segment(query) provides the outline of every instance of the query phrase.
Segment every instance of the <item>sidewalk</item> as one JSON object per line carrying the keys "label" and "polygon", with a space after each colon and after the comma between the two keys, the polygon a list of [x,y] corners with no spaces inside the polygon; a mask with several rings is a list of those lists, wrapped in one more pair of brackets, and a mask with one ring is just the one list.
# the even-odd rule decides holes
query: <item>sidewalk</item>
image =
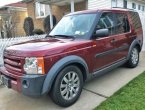
{"label": "sidewalk", "polygon": [[0,110],[12,110],[10,109],[17,110],[91,110],[97,106],[102,102],[107,99],[107,97],[111,96],[113,94],[118,90],[125,85],[130,81],[140,74],[145,70],[145,59],[144,61],[145,56],[145,52],[142,52],[141,54],[139,66],[137,68],[133,69],[131,69],[123,67],[118,68],[96,79],[85,84],[84,89],[80,98],[77,102],[77,103],[72,106],[68,108],[62,108],[56,105],[51,101],[49,97],[45,96],[40,98],[31,98],[18,93],[12,90],[8,90],[7,88],[0,86]]}

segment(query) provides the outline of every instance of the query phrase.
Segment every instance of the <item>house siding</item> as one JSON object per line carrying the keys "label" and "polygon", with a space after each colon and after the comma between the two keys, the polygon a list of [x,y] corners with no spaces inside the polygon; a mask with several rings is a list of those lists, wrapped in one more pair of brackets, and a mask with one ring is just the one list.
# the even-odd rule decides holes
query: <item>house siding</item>
{"label": "house siding", "polygon": [[117,0],[117,7],[123,7],[123,0]]}
{"label": "house siding", "polygon": [[111,6],[111,0],[88,0],[88,9],[92,9],[101,8],[105,8],[103,7],[107,8],[110,8]]}

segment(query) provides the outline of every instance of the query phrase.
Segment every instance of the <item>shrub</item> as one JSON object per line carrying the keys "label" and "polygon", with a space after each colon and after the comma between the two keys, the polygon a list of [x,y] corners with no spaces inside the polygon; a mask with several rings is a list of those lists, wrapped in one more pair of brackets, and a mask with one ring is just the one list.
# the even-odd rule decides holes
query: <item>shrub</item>
{"label": "shrub", "polygon": [[33,19],[30,17],[26,17],[24,21],[24,23],[23,27],[25,32],[27,36],[29,36],[33,35],[34,26]]}
{"label": "shrub", "polygon": [[40,29],[34,29],[33,32],[34,35],[40,35],[45,33]]}
{"label": "shrub", "polygon": [[[51,30],[50,27],[50,15],[48,15],[44,20],[43,24],[45,33],[47,33]],[[57,22],[56,18],[53,14],[53,25],[55,26]]]}

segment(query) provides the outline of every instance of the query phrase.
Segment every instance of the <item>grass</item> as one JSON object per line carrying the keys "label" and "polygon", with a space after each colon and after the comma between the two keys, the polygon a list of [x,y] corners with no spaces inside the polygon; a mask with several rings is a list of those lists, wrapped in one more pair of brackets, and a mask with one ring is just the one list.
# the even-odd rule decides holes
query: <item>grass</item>
{"label": "grass", "polygon": [[143,73],[136,78],[130,82],[124,87],[122,88],[112,96],[102,103],[96,108],[93,110],[145,110],[145,72]]}

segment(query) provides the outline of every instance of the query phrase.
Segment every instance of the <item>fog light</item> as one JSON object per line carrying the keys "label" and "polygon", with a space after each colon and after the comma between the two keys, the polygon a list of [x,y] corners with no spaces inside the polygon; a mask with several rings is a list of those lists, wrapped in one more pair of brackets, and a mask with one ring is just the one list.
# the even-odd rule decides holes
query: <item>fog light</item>
{"label": "fog light", "polygon": [[29,82],[27,80],[23,80],[22,84],[24,88],[28,88],[29,86]]}

